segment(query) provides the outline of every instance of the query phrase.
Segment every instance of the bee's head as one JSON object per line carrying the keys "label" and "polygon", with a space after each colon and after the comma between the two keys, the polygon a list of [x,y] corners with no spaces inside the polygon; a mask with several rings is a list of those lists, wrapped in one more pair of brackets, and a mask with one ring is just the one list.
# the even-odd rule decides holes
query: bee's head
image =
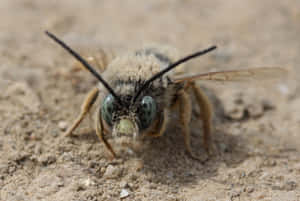
{"label": "bee's head", "polygon": [[124,136],[136,138],[139,137],[141,132],[149,128],[153,123],[157,115],[157,105],[155,100],[150,96],[145,96],[140,99],[137,103],[131,104],[124,104],[128,106],[120,106],[112,94],[108,94],[102,102],[100,115],[107,125],[111,127],[113,132],[113,136]]}

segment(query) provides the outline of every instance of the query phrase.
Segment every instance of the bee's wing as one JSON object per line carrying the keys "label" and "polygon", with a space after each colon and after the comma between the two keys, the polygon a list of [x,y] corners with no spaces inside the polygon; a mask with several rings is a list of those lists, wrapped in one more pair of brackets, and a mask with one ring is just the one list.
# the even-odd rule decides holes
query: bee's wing
{"label": "bee's wing", "polygon": [[179,82],[188,81],[203,80],[222,81],[220,82],[227,81],[242,81],[257,80],[274,79],[282,77],[282,76],[288,72],[284,69],[279,67],[262,67],[260,68],[253,68],[240,70],[236,70],[222,71],[199,74],[192,75],[178,76],[174,78],[174,82],[178,83]]}
{"label": "bee's wing", "polygon": [[[86,49],[80,51],[80,55],[92,66],[96,68],[97,71],[101,73],[106,70],[106,69],[108,65],[115,57],[115,55],[113,51],[109,49],[99,49],[99,48],[96,50]],[[76,62],[73,66],[77,69],[82,69],[86,70],[87,69],[83,67],[82,64],[77,61]]]}

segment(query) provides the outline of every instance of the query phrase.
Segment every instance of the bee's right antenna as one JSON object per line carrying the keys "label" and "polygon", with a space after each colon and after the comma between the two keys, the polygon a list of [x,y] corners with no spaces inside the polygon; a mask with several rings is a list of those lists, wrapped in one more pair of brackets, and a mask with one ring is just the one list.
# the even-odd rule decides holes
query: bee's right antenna
{"label": "bee's right antenna", "polygon": [[173,63],[168,66],[163,70],[154,75],[143,84],[138,91],[134,97],[133,102],[135,102],[144,89],[149,86],[149,84],[163,75],[179,65],[189,60],[205,54],[216,49],[218,47],[214,46],[211,46],[211,47],[201,51],[195,53],[187,56]]}
{"label": "bee's right antenna", "polygon": [[116,99],[119,103],[121,106],[122,104],[122,102],[120,98],[116,94],[106,81],[94,70],[92,66],[91,66],[77,53],[69,47],[69,46],[59,39],[53,34],[47,31],[44,32],[52,39],[60,45],[66,50],[79,61],[82,65],[98,79],[104,86]]}

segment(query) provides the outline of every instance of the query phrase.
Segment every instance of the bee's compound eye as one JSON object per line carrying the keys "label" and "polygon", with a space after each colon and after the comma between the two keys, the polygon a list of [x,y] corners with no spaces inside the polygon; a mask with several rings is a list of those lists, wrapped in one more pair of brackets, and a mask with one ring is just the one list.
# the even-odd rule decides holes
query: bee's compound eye
{"label": "bee's compound eye", "polygon": [[109,125],[111,126],[112,124],[112,115],[115,109],[115,99],[110,93],[104,100],[101,107],[101,113],[102,117],[108,124]]}
{"label": "bee's compound eye", "polygon": [[139,114],[139,118],[141,123],[141,127],[144,129],[150,126],[155,117],[157,108],[156,107],[156,103],[153,98],[149,96],[144,96],[142,100],[140,106]]}

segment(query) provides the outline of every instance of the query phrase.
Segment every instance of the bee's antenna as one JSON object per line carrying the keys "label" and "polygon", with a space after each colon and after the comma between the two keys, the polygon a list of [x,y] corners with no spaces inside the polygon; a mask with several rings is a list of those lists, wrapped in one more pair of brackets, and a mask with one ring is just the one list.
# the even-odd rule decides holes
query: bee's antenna
{"label": "bee's antenna", "polygon": [[66,44],[61,40],[59,39],[53,34],[47,31],[44,32],[52,39],[60,45],[66,50],[80,62],[84,67],[98,79],[111,94],[116,98],[120,105],[121,104],[122,106],[122,102],[121,100],[116,94],[106,81],[97,73],[91,65],[89,65],[87,61],[83,59],[80,55],[73,50]]}
{"label": "bee's antenna", "polygon": [[143,90],[152,82],[163,75],[177,66],[189,60],[194,58],[205,54],[216,49],[218,47],[214,46],[211,46],[211,47],[201,51],[195,53],[185,57],[171,64],[163,70],[154,75],[143,84],[138,91],[135,96],[133,100],[133,102],[135,102]]}

